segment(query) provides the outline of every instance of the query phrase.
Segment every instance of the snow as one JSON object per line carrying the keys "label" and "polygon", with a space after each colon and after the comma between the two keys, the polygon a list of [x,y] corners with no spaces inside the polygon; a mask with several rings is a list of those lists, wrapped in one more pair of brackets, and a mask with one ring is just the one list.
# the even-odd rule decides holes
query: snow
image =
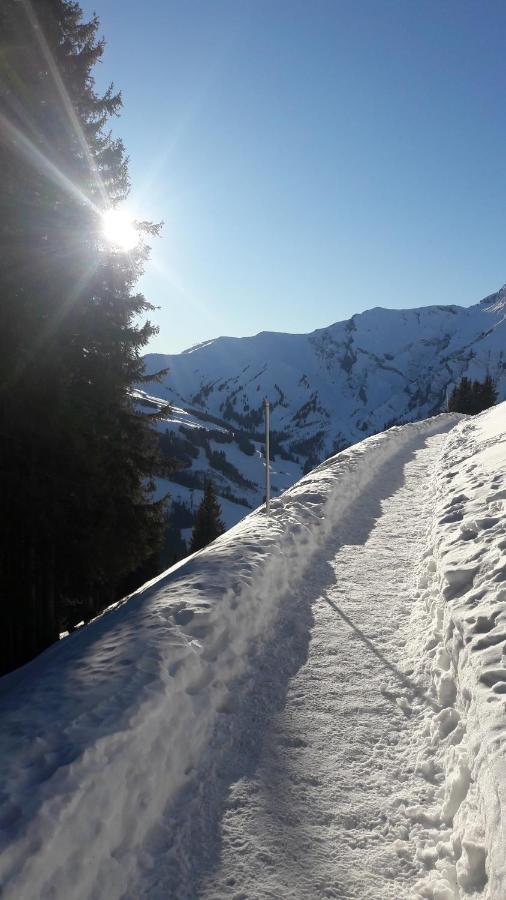
{"label": "snow", "polygon": [[388,430],[333,457],[272,501],[271,518],[258,509],[202,552],[183,561],[23,668],[0,680],[1,756],[0,878],[5,900],[71,900],[265,898],[409,898],[500,900],[506,896],[506,668],[505,477],[506,403],[472,420],[448,415]]}
{"label": "snow", "polygon": [[[420,886],[422,897],[485,897],[499,900],[506,896],[506,707],[504,696],[506,692],[506,563],[505,558],[506,482],[504,467],[506,455],[506,403],[477,417],[464,422],[451,434],[439,467],[436,509],[421,596],[428,618],[425,633],[424,665],[431,671],[433,682],[440,690],[439,702],[446,708],[426,723],[425,748],[422,740],[419,745],[443,776],[436,799],[438,817],[451,831],[433,871]],[[430,743],[439,718],[444,723],[443,740]]]}
{"label": "snow", "polygon": [[[480,381],[489,373],[496,381],[499,399],[506,399],[506,287],[467,309],[453,304],[395,311],[377,307],[307,335],[263,332],[253,337],[237,338],[222,337],[204,342],[179,355],[146,355],[146,371],[170,370],[154,389],[159,398],[137,391],[138,398],[162,407],[170,402],[173,414],[156,425],[159,429],[179,432],[184,425],[185,437],[192,442],[191,429],[219,430],[229,435],[229,443],[213,443],[247,480],[253,481],[256,489],[240,488],[228,474],[216,472],[206,458],[191,468],[213,478],[217,492],[246,498],[251,509],[261,504],[264,494],[263,471],[256,458],[243,452],[240,437],[258,440],[263,429],[262,399],[270,399],[272,428],[276,433],[275,448],[293,461],[275,460],[272,482],[273,493],[284,490],[300,478],[309,465],[392,425],[426,418],[445,408],[448,394],[463,375]],[[237,522],[246,512],[240,505],[224,515],[227,527]]]}
{"label": "snow", "polygon": [[430,515],[423,493],[412,488],[424,480],[443,439],[438,435],[425,443],[425,436],[401,449],[369,486],[366,495],[357,497],[352,517],[344,516],[320,550],[302,587],[294,596],[279,631],[292,634],[297,671],[288,683],[281,710],[275,711],[253,771],[248,771],[231,786],[223,816],[220,861],[213,873],[204,873],[198,896],[210,900],[237,896],[298,898],[343,897],[364,900],[406,897],[415,879],[408,863],[410,851],[406,836],[416,809],[425,803],[425,786],[407,782],[417,760],[409,747],[411,719],[426,702],[414,691],[399,654],[398,626],[411,588],[412,567]]}
{"label": "snow", "polygon": [[497,382],[500,400],[506,398],[505,338],[506,320],[506,287],[482,302],[466,308],[455,305],[399,310],[375,308],[309,334],[261,333],[253,337],[237,338],[223,337],[208,341],[186,353],[171,355],[146,355],[145,360],[149,373],[168,367],[169,373],[156,389],[160,396],[181,406],[198,407],[218,417],[226,417],[233,427],[255,427],[240,417],[260,412],[263,397],[270,399],[272,429],[286,433],[285,443],[324,432],[320,458],[331,453],[334,446],[353,443],[392,424],[424,418],[443,408],[446,394],[463,375],[481,380],[489,373]]}
{"label": "snow", "polygon": [[[209,423],[197,415],[183,408],[178,407],[175,403],[171,403],[169,417],[157,419],[154,426],[161,430],[179,430],[179,426],[182,425],[188,428],[199,428],[210,429]],[[141,405],[149,405],[161,411],[167,403],[159,397],[141,390],[137,389],[132,391],[132,397]],[[227,429],[213,423],[212,429],[226,433]]]}
{"label": "snow", "polygon": [[[252,441],[255,452],[250,456],[240,450],[239,446],[233,443],[222,443],[210,438],[209,443],[210,450],[223,453],[227,462],[232,464],[244,478],[251,482],[252,487],[241,484],[210,466],[204,451],[200,447],[198,457],[184,469],[185,473],[197,473],[204,478],[212,478],[222,513],[222,519],[227,529],[233,527],[251,511],[262,504],[265,493],[265,465],[260,443]],[[203,494],[202,490],[181,485],[170,478],[155,477],[154,480],[155,488],[151,495],[155,501],[167,496],[170,500],[182,502],[192,510],[196,510],[201,501]],[[282,492],[300,478],[302,466],[289,460],[284,460],[279,457],[271,462],[271,491],[273,495]],[[181,411],[176,408],[172,410],[170,420],[162,420],[159,426],[166,430],[179,432],[179,425],[187,423],[178,415]],[[219,430],[224,432],[224,429],[195,420],[191,427],[203,428],[207,431]],[[245,500],[249,506],[236,502],[222,495],[227,491]]]}

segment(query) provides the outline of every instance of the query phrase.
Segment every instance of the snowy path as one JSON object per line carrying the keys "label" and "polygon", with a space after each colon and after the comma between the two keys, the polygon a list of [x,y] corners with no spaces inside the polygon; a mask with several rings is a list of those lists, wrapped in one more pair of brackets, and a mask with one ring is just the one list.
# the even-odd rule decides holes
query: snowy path
{"label": "snowy path", "polygon": [[[432,786],[416,773],[416,729],[430,699],[409,677],[413,667],[405,654],[413,596],[414,573],[422,554],[432,509],[431,478],[445,435],[437,435],[399,452],[396,461],[383,468],[353,509],[353,520],[344,523],[317,556],[312,570],[279,627],[275,643],[260,661],[262,675],[244,706],[249,717],[219,772],[202,773],[202,779],[223,778],[221,812],[194,836],[195,848],[188,848],[186,866],[171,871],[161,855],[139,895],[157,898],[170,897],[242,900],[344,898],[405,900],[420,875],[420,866],[413,864],[413,854],[400,851],[407,836],[405,806],[425,804]],[[211,798],[200,797],[200,805],[218,803],[220,798],[210,788]],[[198,858],[201,846],[211,847],[203,864]]]}
{"label": "snowy path", "polygon": [[506,403],[470,420],[447,415],[390,429],[332,457],[273,501],[270,519],[258,510],[201,552],[179,564],[0,682],[0,892],[5,900],[263,900],[503,900],[506,896],[506,491]]}
{"label": "snowy path", "polygon": [[506,521],[506,403],[470,420],[447,415],[390,429],[332,457],[273,501],[270,519],[259,509],[208,547],[162,575],[0,682],[0,893],[5,900],[319,900],[503,900],[506,896]]}

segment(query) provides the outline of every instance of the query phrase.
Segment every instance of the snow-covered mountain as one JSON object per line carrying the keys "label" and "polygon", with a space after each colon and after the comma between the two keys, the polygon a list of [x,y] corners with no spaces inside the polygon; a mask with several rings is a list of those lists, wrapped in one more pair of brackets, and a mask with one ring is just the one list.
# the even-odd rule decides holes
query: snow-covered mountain
{"label": "snow-covered mountain", "polygon": [[272,428],[288,433],[287,441],[322,434],[316,451],[326,456],[336,444],[351,444],[393,422],[416,420],[442,409],[447,388],[464,374],[480,379],[490,372],[498,382],[501,398],[506,392],[506,284],[501,290],[468,309],[454,305],[392,311],[378,307],[307,335],[263,332],[253,337],[239,338],[222,337],[197,346],[177,355],[146,355],[148,372],[166,367],[170,370],[160,387],[162,397],[180,406],[203,410],[247,430],[255,430],[261,423],[263,397],[270,399]]}
{"label": "snow-covered mountain", "polygon": [[[197,492],[206,471],[213,470],[213,477],[225,503],[224,513],[227,524],[233,524],[263,500],[263,471],[260,456],[262,433],[262,403],[265,396],[271,403],[271,425],[276,433],[273,444],[273,493],[279,492],[328,455],[391,425],[422,419],[444,409],[446,394],[463,374],[480,381],[489,373],[496,381],[500,400],[506,397],[506,286],[468,309],[454,305],[392,311],[378,307],[309,334],[262,333],[246,338],[219,337],[175,355],[148,354],[145,358],[148,373],[168,367],[170,373],[150,392],[176,408],[175,417],[162,426],[191,442],[191,429],[197,427],[210,431],[207,449],[201,431],[197,456],[190,459],[191,477],[181,476],[175,495],[186,502],[193,487]],[[221,464],[223,458],[234,467],[237,473]]]}

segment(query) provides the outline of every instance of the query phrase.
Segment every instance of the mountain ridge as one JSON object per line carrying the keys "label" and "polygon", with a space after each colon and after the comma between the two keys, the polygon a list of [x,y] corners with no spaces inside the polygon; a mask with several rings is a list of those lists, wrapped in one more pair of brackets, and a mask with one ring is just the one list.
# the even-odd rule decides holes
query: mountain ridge
{"label": "mountain ridge", "polygon": [[158,352],[145,354],[147,356],[171,356],[186,355],[223,340],[238,341],[250,340],[266,335],[287,335],[293,337],[308,337],[322,331],[326,331],[340,325],[346,325],[357,317],[378,311],[390,313],[419,313],[426,310],[455,311],[471,310],[484,305],[491,307],[499,303],[499,309],[506,309],[506,282],[500,289],[485,297],[475,303],[465,307],[458,304],[432,304],[399,309],[377,305],[366,309],[359,313],[355,313],[347,319],[338,320],[325,326],[321,326],[309,332],[291,332],[263,329],[255,334],[239,336],[235,335],[220,335],[215,338],[207,339],[182,350],[178,353],[166,354]]}
{"label": "mountain ridge", "polygon": [[321,449],[328,452],[337,441],[351,442],[386,426],[391,421],[410,421],[441,410],[447,392],[462,375],[480,379],[489,373],[497,380],[500,398],[505,391],[506,305],[506,285],[471,307],[437,305],[400,310],[375,307],[306,334],[264,331],[244,338],[221,336],[177,354],[148,354],[145,358],[148,373],[168,366],[169,373],[158,389],[164,400],[210,413],[246,430],[257,427],[263,398],[267,396],[273,408],[273,428],[283,432],[296,426],[310,433],[317,420],[326,432]]}
{"label": "mountain ridge", "polygon": [[225,336],[206,341],[179,354],[147,354],[145,360],[148,374],[168,367],[168,373],[149,395],[139,391],[139,400],[150,405],[173,405],[173,414],[157,426],[171,435],[168,446],[183,452],[186,468],[160,484],[160,496],[164,490],[186,506],[197,503],[206,478],[211,476],[221,500],[227,525],[233,524],[263,500],[263,399],[268,398],[271,408],[273,494],[279,493],[329,455],[388,427],[430,417],[445,408],[447,395],[463,375],[482,381],[490,373],[496,382],[499,400],[506,398],[506,285],[471,307],[437,305],[401,310],[376,307],[307,334],[267,331],[241,338]]}

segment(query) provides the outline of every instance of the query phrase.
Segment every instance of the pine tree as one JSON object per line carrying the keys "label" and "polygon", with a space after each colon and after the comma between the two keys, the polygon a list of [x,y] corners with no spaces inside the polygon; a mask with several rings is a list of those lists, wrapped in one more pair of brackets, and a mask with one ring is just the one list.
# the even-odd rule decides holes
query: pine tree
{"label": "pine tree", "polygon": [[464,376],[453,390],[448,403],[448,410],[465,413],[471,413],[472,395],[472,388],[471,383],[468,378]]}
{"label": "pine tree", "polygon": [[448,406],[449,411],[454,411],[472,415],[479,413],[492,406],[497,402],[497,391],[491,375],[487,375],[483,383],[475,379],[472,383],[468,378],[464,376],[455,387],[451,394]]}
{"label": "pine tree", "polygon": [[481,398],[482,384],[478,380],[474,380],[471,384],[471,393],[468,412],[473,415],[478,413],[480,411],[481,403]]}
{"label": "pine tree", "polygon": [[224,532],[225,528],[221,518],[221,508],[216,498],[212,481],[208,480],[205,485],[203,498],[195,516],[195,522],[192,533],[190,548],[190,552],[194,552],[203,548]]}
{"label": "pine tree", "polygon": [[498,393],[494,382],[491,376],[487,375],[481,389],[481,411],[489,408],[495,405],[498,399]]}
{"label": "pine tree", "polygon": [[56,639],[63,620],[89,618],[114,598],[122,580],[154,552],[160,539],[163,510],[149,501],[149,485],[157,464],[156,442],[147,417],[136,411],[130,387],[143,379],[142,349],[156,329],[148,321],[137,325],[137,317],[153,308],[134,288],[148,254],[146,239],[158,232],[158,226],[138,222],[139,244],[125,253],[103,241],[101,213],[124,200],[130,187],[123,144],[109,135],[108,120],[119,112],[122,97],[111,88],[102,96],[96,92],[92,73],[103,52],[96,16],[85,23],[79,4],[70,0],[3,0],[0,9],[0,219],[0,486],[2,490],[0,568],[2,602],[0,641],[3,671],[20,664]]}

